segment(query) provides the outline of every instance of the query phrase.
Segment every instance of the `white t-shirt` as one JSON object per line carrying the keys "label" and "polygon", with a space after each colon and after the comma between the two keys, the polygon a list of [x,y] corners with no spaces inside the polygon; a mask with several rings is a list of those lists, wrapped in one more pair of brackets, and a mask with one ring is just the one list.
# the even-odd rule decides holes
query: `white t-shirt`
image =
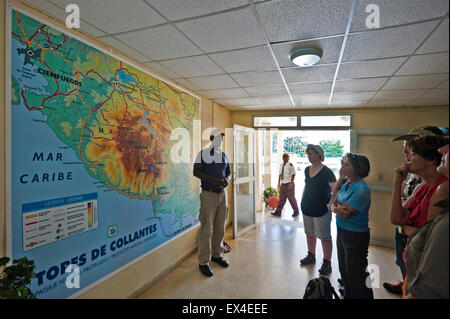
{"label": "white t-shirt", "polygon": [[280,166],[279,171],[279,175],[281,175],[283,167],[284,164],[285,165],[283,175],[281,178],[280,182],[281,184],[290,183],[292,179],[292,176],[296,174],[296,172],[295,168],[293,164],[289,162],[285,164],[284,163],[284,161]]}

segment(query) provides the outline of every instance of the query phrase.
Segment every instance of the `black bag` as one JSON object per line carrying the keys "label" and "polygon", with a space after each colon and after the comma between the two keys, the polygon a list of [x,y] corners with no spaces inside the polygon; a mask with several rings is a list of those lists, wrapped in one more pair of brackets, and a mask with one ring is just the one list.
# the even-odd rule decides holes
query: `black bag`
{"label": "black bag", "polygon": [[326,277],[321,276],[310,280],[305,290],[305,295],[304,293],[303,299],[340,299],[335,290],[331,284],[330,280]]}

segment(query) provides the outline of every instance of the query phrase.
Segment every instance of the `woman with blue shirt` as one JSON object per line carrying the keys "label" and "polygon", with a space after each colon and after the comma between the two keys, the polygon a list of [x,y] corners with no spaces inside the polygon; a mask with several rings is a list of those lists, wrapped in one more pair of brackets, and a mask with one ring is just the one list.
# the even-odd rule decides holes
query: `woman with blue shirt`
{"label": "woman with blue shirt", "polygon": [[[370,232],[368,215],[371,202],[371,196],[369,188],[363,179],[368,176],[370,169],[370,164],[368,159],[363,155],[347,153],[343,160],[339,179],[337,181],[331,202],[332,211],[336,213],[337,235],[337,245],[339,268],[344,287],[344,299],[373,299],[373,293],[372,289],[367,287],[366,282],[368,274],[366,270],[368,263],[367,257],[370,238]],[[339,193],[336,192],[340,188]]]}

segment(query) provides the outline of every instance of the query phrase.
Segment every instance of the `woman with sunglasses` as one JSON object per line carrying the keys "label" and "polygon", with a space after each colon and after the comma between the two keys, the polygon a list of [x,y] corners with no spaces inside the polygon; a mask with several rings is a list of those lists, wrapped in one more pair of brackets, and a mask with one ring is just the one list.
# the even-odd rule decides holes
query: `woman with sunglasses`
{"label": "woman with sunglasses", "polygon": [[[344,288],[344,299],[373,299],[373,293],[372,289],[367,287],[366,280],[369,274],[366,271],[368,263],[367,257],[370,238],[369,217],[369,210],[371,203],[371,194],[369,188],[363,179],[368,176],[370,169],[370,164],[368,159],[363,155],[347,153],[343,159],[340,177],[334,188],[333,196],[331,200],[331,210],[336,213],[337,235],[337,247],[339,268]],[[336,190],[340,188],[339,194]]]}

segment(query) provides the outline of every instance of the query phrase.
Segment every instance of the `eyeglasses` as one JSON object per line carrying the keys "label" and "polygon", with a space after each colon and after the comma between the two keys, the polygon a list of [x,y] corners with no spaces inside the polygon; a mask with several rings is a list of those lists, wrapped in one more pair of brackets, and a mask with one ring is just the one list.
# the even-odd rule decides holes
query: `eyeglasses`
{"label": "eyeglasses", "polygon": [[359,168],[358,156],[357,155],[352,153],[348,153],[347,155],[346,153],[346,158],[350,160],[352,164],[353,167],[355,168]]}

